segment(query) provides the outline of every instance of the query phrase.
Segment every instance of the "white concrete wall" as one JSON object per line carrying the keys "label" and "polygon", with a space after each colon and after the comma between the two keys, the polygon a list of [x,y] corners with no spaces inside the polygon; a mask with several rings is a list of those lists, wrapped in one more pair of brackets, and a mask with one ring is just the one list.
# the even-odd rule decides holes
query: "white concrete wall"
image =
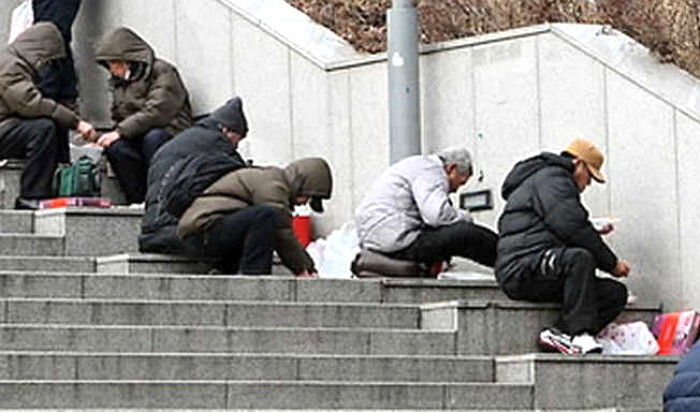
{"label": "white concrete wall", "polygon": [[[615,216],[621,219],[618,229],[608,239],[620,256],[632,261],[633,273],[628,282],[633,293],[645,300],[663,300],[669,310],[700,306],[700,287],[694,272],[700,261],[694,247],[700,240],[700,219],[696,211],[700,196],[694,186],[700,177],[698,137],[700,133],[700,82],[675,68],[656,64],[644,49],[624,36],[598,36],[595,27],[558,25],[524,29],[426,47],[421,58],[423,137],[425,153],[459,143],[473,149],[484,182],[471,181],[466,189],[493,188],[498,208],[476,216],[479,221],[493,228],[502,207],[500,185],[514,163],[541,150],[560,151],[574,136],[594,140],[608,155],[604,171],[610,179],[607,185],[592,184],[583,197],[593,216]],[[242,95],[252,131],[240,149],[259,164],[283,164],[303,156],[323,156],[332,163],[336,186],[327,213],[315,220],[318,233],[327,233],[352,218],[352,211],[378,174],[388,165],[387,77],[383,56],[351,56],[341,41],[332,40],[334,49],[315,50],[311,39],[324,46],[329,34],[308,35],[300,42],[272,27],[285,18],[264,19],[276,1],[224,0],[86,0],[81,15],[82,42],[77,46],[83,57],[89,57],[99,33],[122,23],[133,28],[151,42],[158,54],[176,63],[190,89],[196,113],[208,112],[234,94]],[[87,58],[81,64],[86,113],[101,119],[105,115],[104,76]]]}

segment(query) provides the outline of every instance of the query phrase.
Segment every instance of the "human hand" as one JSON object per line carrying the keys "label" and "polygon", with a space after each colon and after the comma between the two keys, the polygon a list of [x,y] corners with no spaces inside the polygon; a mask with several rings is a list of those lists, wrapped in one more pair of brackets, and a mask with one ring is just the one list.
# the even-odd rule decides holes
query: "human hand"
{"label": "human hand", "polygon": [[606,235],[610,233],[614,230],[615,227],[614,226],[612,223],[608,223],[597,229],[597,232],[602,235]]}
{"label": "human hand", "polygon": [[295,275],[297,277],[295,278],[311,279],[318,278],[318,276],[317,272],[310,272],[307,270],[303,270],[305,271],[300,272]]}
{"label": "human hand", "polygon": [[631,270],[631,268],[630,263],[624,260],[618,260],[615,267],[612,272],[612,275],[616,277],[628,277]]}
{"label": "human hand", "polygon": [[103,134],[99,139],[97,142],[98,145],[103,147],[106,148],[108,147],[117,140],[121,137],[118,131],[117,132],[116,130],[111,132]]}
{"label": "human hand", "polygon": [[94,141],[98,138],[98,134],[93,125],[86,121],[80,120],[76,128],[76,130],[85,140],[90,141]]}

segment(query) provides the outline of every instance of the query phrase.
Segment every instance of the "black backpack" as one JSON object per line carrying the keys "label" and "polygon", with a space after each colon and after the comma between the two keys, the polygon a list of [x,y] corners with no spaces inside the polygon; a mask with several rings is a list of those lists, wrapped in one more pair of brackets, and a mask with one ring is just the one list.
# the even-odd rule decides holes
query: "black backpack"
{"label": "black backpack", "polygon": [[224,175],[230,172],[247,166],[241,161],[222,153],[203,153],[199,154],[193,154],[176,161],[168,170],[161,181],[158,199],[161,208],[163,208],[176,218],[180,218],[194,201],[198,197],[212,184]]}

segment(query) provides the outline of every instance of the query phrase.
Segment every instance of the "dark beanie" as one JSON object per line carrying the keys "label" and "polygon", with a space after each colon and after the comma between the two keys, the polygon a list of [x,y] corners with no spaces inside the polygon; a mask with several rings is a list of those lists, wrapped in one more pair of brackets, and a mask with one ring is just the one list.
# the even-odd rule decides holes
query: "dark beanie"
{"label": "dark beanie", "polygon": [[242,100],[238,97],[234,97],[228,101],[222,106],[216,109],[209,117],[214,120],[222,126],[241,135],[243,137],[245,137],[248,131],[247,121],[242,108]]}

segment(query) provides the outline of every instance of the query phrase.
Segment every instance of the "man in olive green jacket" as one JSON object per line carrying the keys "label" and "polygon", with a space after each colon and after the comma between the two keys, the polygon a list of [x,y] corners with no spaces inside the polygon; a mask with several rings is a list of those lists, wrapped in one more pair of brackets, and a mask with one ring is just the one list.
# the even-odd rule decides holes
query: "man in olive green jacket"
{"label": "man in olive green jacket", "polygon": [[272,251],[276,250],[284,265],[299,277],[317,277],[314,263],[294,234],[291,225],[291,213],[293,206],[309,203],[315,212],[323,212],[322,199],[330,199],[332,187],[332,175],[328,164],[321,158],[308,158],[293,162],[284,169],[273,167],[258,168],[254,167],[241,169],[228,173],[213,184],[194,202],[181,218],[178,228],[178,235],[182,238],[193,256],[219,259],[221,269],[226,273],[259,274],[270,274],[272,266]]}
{"label": "man in olive green jacket", "polygon": [[70,161],[67,134],[69,128],[75,129],[86,138],[93,138],[97,135],[92,125],[82,120],[70,109],[42,95],[38,85],[39,73],[45,66],[57,59],[63,58],[66,54],[63,40],[59,31],[52,23],[45,22],[35,24],[20,35],[0,55],[0,158],[26,158],[26,163],[21,178],[20,196],[16,201],[16,208],[36,208],[40,199],[53,197],[52,182],[57,163]]}
{"label": "man in olive green jacket", "polygon": [[96,143],[105,148],[107,157],[116,174],[129,203],[140,203],[144,202],[147,186],[146,180],[150,160],[160,146],[177,134],[192,125],[192,113],[187,90],[176,68],[169,63],[156,57],[152,48],[140,37],[128,28],[120,27],[106,35],[96,53],[97,62],[108,69],[112,76],[110,80],[113,94],[112,117],[117,127],[112,131],[101,136]]}

